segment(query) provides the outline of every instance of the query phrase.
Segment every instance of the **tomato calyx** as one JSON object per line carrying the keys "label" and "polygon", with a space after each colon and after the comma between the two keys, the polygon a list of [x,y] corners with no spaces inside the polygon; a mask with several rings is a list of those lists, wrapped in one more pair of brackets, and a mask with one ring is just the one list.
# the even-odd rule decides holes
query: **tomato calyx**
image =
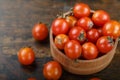
{"label": "tomato calyx", "polygon": [[111,43],[109,44],[114,45],[114,42],[112,37],[108,36],[107,39],[108,39],[108,43]]}
{"label": "tomato calyx", "polygon": [[42,24],[42,22],[40,21],[38,21],[38,24]]}
{"label": "tomato calyx", "polygon": [[93,22],[89,22],[88,27],[89,25],[89,29],[91,29],[93,26],[94,25]]}
{"label": "tomato calyx", "polygon": [[79,41],[84,41],[86,39],[84,35],[84,32],[81,32],[77,38]]}
{"label": "tomato calyx", "polygon": [[58,42],[58,44],[62,44],[62,40],[58,38],[56,38]]}

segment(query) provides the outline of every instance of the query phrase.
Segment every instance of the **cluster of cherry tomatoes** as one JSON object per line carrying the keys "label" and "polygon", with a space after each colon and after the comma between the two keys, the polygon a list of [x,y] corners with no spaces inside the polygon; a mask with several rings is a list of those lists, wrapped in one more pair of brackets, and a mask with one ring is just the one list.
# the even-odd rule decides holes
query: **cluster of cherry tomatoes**
{"label": "cluster of cherry tomatoes", "polygon": [[65,17],[56,18],[53,22],[51,28],[52,26],[52,31],[54,38],[55,36],[54,42],[56,46],[59,50],[63,50],[66,56],[73,60],[76,59],[80,58],[89,60],[94,59],[98,57],[100,56],[98,55],[102,55],[107,53],[113,48],[114,44],[114,40],[118,38],[120,35],[120,23],[114,20],[112,20],[111,21],[110,16],[106,11],[102,10],[98,10],[94,11],[90,9],[90,7],[86,4],[82,3],[78,3],[73,7],[72,14],[69,14],[65,15]]}
{"label": "cluster of cherry tomatoes", "polygon": [[[50,61],[46,63],[43,68],[43,74],[46,79],[51,80],[55,80],[59,79],[62,74],[62,68],[60,64],[56,61]],[[23,47],[25,48],[21,48],[18,53],[18,58],[19,62],[23,65],[27,65],[25,66],[30,65],[35,61],[35,53],[33,49],[29,47]],[[47,26],[43,23],[38,23],[33,27],[32,32],[32,34],[35,40],[41,41],[46,39],[48,35],[48,30]],[[29,80],[38,80],[34,77],[30,77],[30,78],[27,79]]]}
{"label": "cluster of cherry tomatoes", "polygon": [[[43,74],[46,79],[51,80],[55,80],[59,79],[62,73],[62,68],[60,64],[58,62],[54,61],[50,61],[44,65],[43,70]],[[18,53],[18,58],[19,62],[23,65],[27,65],[25,66],[30,65],[35,61],[35,53],[33,49],[29,47],[23,47],[25,48],[21,48]],[[48,30],[47,26],[43,23],[38,23],[33,27],[32,32],[32,34],[35,40],[42,41],[46,39],[48,35]],[[34,77],[30,77],[32,78],[28,78],[28,80],[38,80]]]}
{"label": "cluster of cherry tomatoes", "polygon": [[[56,18],[53,22],[51,26],[53,35],[54,37],[54,42],[57,48],[60,50],[64,51],[65,55],[71,59],[75,60],[76,59],[80,58],[89,60],[97,58],[99,54],[105,54],[111,50],[113,48],[114,44],[114,40],[118,38],[120,35],[120,23],[114,20],[111,20],[109,15],[106,11],[102,10],[100,10],[92,11],[88,5],[83,3],[77,3],[73,8],[71,14],[67,15],[64,17]],[[62,73],[62,68],[60,64],[58,62],[54,61],[50,61],[44,65],[43,70],[43,74],[46,79],[51,80],[57,80],[61,77]],[[27,47],[20,49],[18,53],[18,59],[21,64],[26,65],[30,65],[34,62],[35,58],[35,54],[32,48],[28,47]],[[35,39],[39,41],[45,40],[47,37],[49,32],[47,26],[43,23],[39,23],[35,25],[32,30],[32,34],[34,38]],[[27,80],[37,80],[34,78],[30,78]],[[93,80],[101,80],[99,79],[90,79]]]}
{"label": "cluster of cherry tomatoes", "polygon": [[[43,74],[46,79],[51,80],[58,80],[62,74],[62,68],[60,64],[56,61],[50,61],[46,63],[43,68]],[[27,66],[32,64],[35,60],[35,54],[34,50],[30,47],[23,47],[25,48],[21,48],[18,52],[18,59],[21,64]],[[47,26],[43,23],[38,23],[35,25],[34,26],[32,30],[32,34],[35,40],[40,41],[42,41],[46,39],[48,35],[49,31],[48,33],[48,29]],[[38,80],[34,77],[30,77],[30,78],[27,79],[29,80]]]}

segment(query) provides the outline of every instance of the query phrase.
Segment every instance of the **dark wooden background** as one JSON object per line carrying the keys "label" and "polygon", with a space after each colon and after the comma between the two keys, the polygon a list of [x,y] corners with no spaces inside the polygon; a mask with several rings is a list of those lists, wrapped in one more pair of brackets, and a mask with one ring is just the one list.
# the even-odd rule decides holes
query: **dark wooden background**
{"label": "dark wooden background", "polygon": [[[31,34],[31,30],[34,24],[40,21],[45,23],[49,26],[47,27],[50,28],[51,23],[54,19],[58,13],[64,12],[68,10],[70,8],[77,2],[83,2],[88,4],[93,10],[101,9],[105,10],[110,14],[111,18],[119,21],[120,19],[120,0],[0,0],[0,80],[27,80],[27,78],[32,77],[36,77],[37,79],[38,80],[45,80],[42,73],[43,65],[47,62],[53,59],[50,57],[49,36],[47,39],[44,43],[36,42],[33,38]],[[120,43],[119,43],[117,48],[116,53],[111,63],[107,68],[100,72],[95,74],[85,76],[77,75],[72,74],[65,71],[63,71],[62,78],[61,76],[60,80],[88,80],[93,77],[98,77],[102,79],[103,80],[120,80]],[[20,48],[24,47],[26,46],[30,46],[34,49],[36,57],[35,63],[31,66],[21,66],[18,61],[17,58],[17,53]]]}

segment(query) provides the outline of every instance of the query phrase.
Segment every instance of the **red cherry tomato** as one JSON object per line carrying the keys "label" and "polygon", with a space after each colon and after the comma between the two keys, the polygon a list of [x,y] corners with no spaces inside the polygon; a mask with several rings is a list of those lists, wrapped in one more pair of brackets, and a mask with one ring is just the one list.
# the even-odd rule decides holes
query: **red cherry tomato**
{"label": "red cherry tomato", "polygon": [[102,27],[104,24],[110,20],[110,17],[108,13],[103,10],[98,10],[96,11],[95,11],[92,17],[92,19],[95,25]]}
{"label": "red cherry tomato", "polygon": [[90,14],[90,8],[87,4],[81,3],[77,3],[73,8],[73,13],[75,17],[79,18],[83,17],[91,15]]}
{"label": "red cherry tomato", "polygon": [[94,78],[89,79],[91,80],[102,80],[100,78],[94,77]]}
{"label": "red cherry tomato", "polygon": [[119,37],[120,35],[120,23],[119,23],[116,21],[110,20],[112,21],[107,22],[103,27],[102,29],[103,33],[103,35],[108,36],[110,36],[114,38],[115,39]]}
{"label": "red cherry tomato", "polygon": [[114,45],[113,39],[109,36],[103,36],[101,37],[97,40],[97,41],[96,45],[98,49],[100,52],[105,54],[111,50],[112,50],[112,49]]}
{"label": "red cherry tomato", "polygon": [[69,25],[67,21],[65,19],[61,18],[57,18],[57,19],[53,21],[52,26],[52,31],[55,36],[59,34],[66,34],[67,33],[69,29]]}
{"label": "red cherry tomato", "polygon": [[74,27],[77,21],[77,19],[73,16],[68,16],[67,15],[66,20],[69,24],[70,28]]}
{"label": "red cherry tomato", "polygon": [[28,80],[38,80],[36,78],[32,77],[30,78],[26,79]]}
{"label": "red cherry tomato", "polygon": [[81,43],[83,43],[86,39],[86,33],[84,29],[80,27],[76,27],[78,26],[74,27],[69,31],[69,38],[72,40],[76,40],[80,42]]}
{"label": "red cherry tomato", "polygon": [[50,61],[48,62],[44,65],[43,72],[44,77],[48,80],[57,80],[61,77],[62,73],[62,68],[60,64],[58,62],[54,61]]}
{"label": "red cherry tomato", "polygon": [[42,23],[39,23],[37,24],[33,27],[32,32],[33,37],[37,40],[41,40],[40,41],[45,39],[48,35],[48,29],[46,25]]}
{"label": "red cherry tomato", "polygon": [[82,48],[80,44],[78,44],[80,43],[74,40],[69,40],[71,41],[68,41],[65,45],[64,49],[66,56],[70,58],[71,59],[76,59],[80,57],[82,50]]}
{"label": "red cherry tomato", "polygon": [[96,46],[92,43],[91,42],[87,42],[83,44],[82,47],[82,55],[85,59],[89,60],[94,59],[98,56],[98,50]]}
{"label": "red cherry tomato", "polygon": [[77,26],[80,26],[81,27],[86,31],[90,30],[93,26],[93,24],[92,20],[88,17],[84,17],[80,18],[77,22]]}
{"label": "red cherry tomato", "polygon": [[56,36],[55,39],[55,44],[57,48],[62,50],[63,48],[64,50],[65,42],[66,44],[69,40],[69,37],[67,35],[63,34],[60,34]]}
{"label": "red cherry tomato", "polygon": [[92,29],[87,32],[87,37],[88,41],[95,43],[96,43],[96,42],[99,37],[99,33],[97,29],[92,28]]}
{"label": "red cherry tomato", "polygon": [[24,65],[28,65],[32,64],[35,59],[35,55],[33,50],[30,48],[26,47],[21,49],[20,50],[18,53],[18,59],[20,63]]}

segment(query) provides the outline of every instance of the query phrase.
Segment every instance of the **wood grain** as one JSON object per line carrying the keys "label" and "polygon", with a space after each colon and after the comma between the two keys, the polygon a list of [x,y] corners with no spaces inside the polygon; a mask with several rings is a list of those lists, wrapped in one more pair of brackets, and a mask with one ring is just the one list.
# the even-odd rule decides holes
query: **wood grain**
{"label": "wood grain", "polygon": [[[119,20],[120,22],[120,0],[43,0],[0,0],[0,80],[27,80],[27,78],[32,77],[36,77],[37,79],[38,80],[45,80],[42,73],[42,69],[44,64],[49,61],[52,60],[50,53],[50,49],[49,36],[45,42],[38,42],[33,39],[31,33],[32,28],[35,23],[39,22],[43,22],[47,24],[49,30],[52,22],[56,17],[56,15],[66,11],[70,8],[76,3],[79,2],[83,2],[88,4],[93,9],[98,10],[96,9],[101,9],[105,10],[110,14],[111,18],[112,19]],[[93,77],[98,77],[104,80],[119,80],[120,68],[120,62],[119,64],[120,58],[120,42],[117,47],[116,53],[112,62],[106,69],[98,73],[92,75],[84,76],[71,74],[65,71],[63,71],[63,74],[60,80],[88,80]],[[27,46],[31,46],[34,50],[36,53],[36,60],[33,65],[29,66],[21,66],[18,62],[17,57],[17,53],[20,48],[21,48]]]}

